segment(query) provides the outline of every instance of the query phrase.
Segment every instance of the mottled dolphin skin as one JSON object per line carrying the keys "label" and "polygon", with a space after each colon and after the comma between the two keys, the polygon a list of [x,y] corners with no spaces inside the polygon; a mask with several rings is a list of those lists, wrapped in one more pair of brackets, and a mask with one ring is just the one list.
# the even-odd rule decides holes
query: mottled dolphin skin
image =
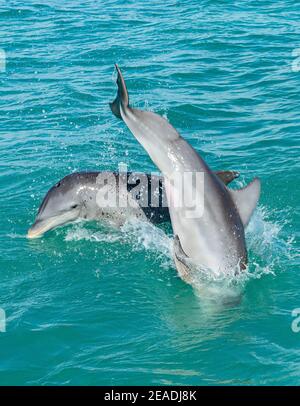
{"label": "mottled dolphin skin", "polygon": [[[231,273],[234,268],[238,272],[246,268],[247,256],[244,228],[247,224],[256,206],[260,193],[260,180],[256,178],[244,188],[239,190],[229,190],[188,142],[182,138],[166,119],[152,112],[138,110],[130,107],[128,94],[124,79],[118,66],[116,65],[118,76],[117,81],[118,91],[116,99],[110,104],[113,114],[123,120],[135,137],[145,149],[165,178],[168,195],[169,210],[175,238],[174,250],[176,267],[183,279],[189,281],[191,273],[198,269],[210,271],[214,274],[223,275]],[[202,201],[204,205],[203,213],[196,218],[189,218],[186,214],[186,206],[177,207],[169,197],[181,198],[179,189],[172,186],[172,180],[182,177],[186,173],[199,173],[204,175],[204,188],[195,188],[193,181],[184,185],[186,194],[197,196],[197,201]]]}
{"label": "mottled dolphin skin", "polygon": [[[111,222],[119,225],[123,223],[131,216],[142,219],[149,220],[155,224],[170,221],[169,211],[166,202],[164,184],[162,176],[139,173],[125,172],[121,175],[126,183],[126,189],[124,192],[124,199],[130,199],[134,203],[129,207],[120,207],[119,188],[120,175],[118,172],[100,171],[88,172],[73,173],[66,176],[49,189],[40,206],[35,222],[29,230],[27,238],[37,238],[42,236],[46,232],[57,227],[74,221],[79,219],[92,220],[102,220]],[[116,207],[100,207],[97,198],[97,194],[101,192],[102,183],[98,181],[101,175],[110,180],[110,184],[111,189],[116,195]],[[215,173],[226,185],[239,176],[238,172],[234,171],[219,171]],[[146,196],[147,200],[142,202],[139,195],[134,193],[136,187],[141,182],[145,182],[147,190]],[[151,200],[152,195],[158,196],[156,203]],[[115,183],[111,181],[115,179]]]}

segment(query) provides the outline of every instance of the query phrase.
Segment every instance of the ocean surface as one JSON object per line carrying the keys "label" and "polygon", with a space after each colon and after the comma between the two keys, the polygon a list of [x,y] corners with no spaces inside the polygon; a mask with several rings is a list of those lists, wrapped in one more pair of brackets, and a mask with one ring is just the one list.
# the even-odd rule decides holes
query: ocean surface
{"label": "ocean surface", "polygon": [[[300,324],[295,317],[300,306],[299,227],[300,168],[299,151],[300,116],[300,8],[296,1],[187,1],[55,0],[35,1],[0,1],[0,331],[0,385],[46,385],[175,384],[179,385],[276,384],[300,384]],[[81,170],[117,170],[120,162],[127,164],[129,170],[157,171],[153,163],[126,127],[111,114],[108,104],[116,94],[114,62],[122,68],[134,106],[151,110],[165,116],[204,158],[213,169],[235,169],[242,175],[231,187],[241,187],[258,175],[262,182],[261,200],[247,230],[250,266],[241,284],[242,300],[233,306],[206,300],[178,277],[172,258],[172,234],[169,225],[157,226],[130,220],[118,230],[96,222],[71,224],[49,232],[42,239],[28,240],[26,235],[44,195],[53,184],[69,173]]]}

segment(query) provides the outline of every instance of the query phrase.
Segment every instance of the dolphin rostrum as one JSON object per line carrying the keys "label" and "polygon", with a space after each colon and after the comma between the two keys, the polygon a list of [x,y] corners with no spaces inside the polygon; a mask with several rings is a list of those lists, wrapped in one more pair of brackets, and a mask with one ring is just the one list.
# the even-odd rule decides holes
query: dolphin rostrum
{"label": "dolphin rostrum", "polygon": [[[40,206],[34,223],[28,231],[28,238],[39,238],[46,232],[59,226],[78,220],[100,220],[118,225],[122,224],[131,216],[142,219],[149,220],[155,224],[170,221],[169,212],[166,201],[163,177],[153,174],[126,172],[93,171],[95,172],[88,172],[73,173],[66,176],[49,189]],[[103,204],[99,198],[102,194],[107,193],[107,188],[103,192],[103,179],[109,183],[111,195],[116,197],[114,205]],[[240,175],[235,171],[217,171],[216,174],[226,185]],[[124,189],[119,187],[122,179],[126,185]],[[146,201],[140,198],[140,190],[146,197]],[[131,201],[131,205],[121,204],[125,202]],[[144,191],[139,187],[143,183]],[[158,197],[153,200],[153,196]]]}
{"label": "dolphin rostrum", "polygon": [[[130,107],[128,94],[125,82],[120,70],[116,64],[118,76],[117,81],[118,90],[116,99],[110,105],[111,109],[115,116],[123,120],[135,137],[145,149],[165,178],[170,216],[175,237],[174,252],[174,257],[177,268],[183,279],[189,281],[191,273],[198,270],[206,270],[218,275],[226,275],[234,270],[234,274],[247,267],[247,253],[244,229],[248,223],[257,203],[260,193],[260,180],[256,178],[244,188],[237,190],[229,190],[212,171],[204,160],[186,140],[182,138],[166,119],[152,112],[138,110]],[[197,202],[203,202],[203,209],[199,215],[191,218],[187,213],[185,205],[176,205],[173,201],[182,199],[181,190],[173,184],[176,180],[182,178],[185,173],[202,174],[203,178],[203,187],[196,188],[194,182],[184,182],[184,193],[190,196],[195,195]]]}

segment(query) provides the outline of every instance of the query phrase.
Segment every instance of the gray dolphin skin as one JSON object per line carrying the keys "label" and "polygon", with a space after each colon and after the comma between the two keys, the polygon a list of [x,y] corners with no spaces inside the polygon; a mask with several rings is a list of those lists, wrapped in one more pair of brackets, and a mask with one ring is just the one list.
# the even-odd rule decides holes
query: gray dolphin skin
{"label": "gray dolphin skin", "polygon": [[[170,221],[169,211],[167,205],[163,203],[166,201],[163,177],[153,174],[135,173],[129,172],[121,175],[126,184],[126,189],[123,197],[126,201],[131,200],[132,203],[130,207],[121,207],[122,199],[119,199],[120,191],[118,187],[120,180],[120,175],[118,172],[100,171],[88,172],[73,173],[66,176],[55,184],[46,194],[39,208],[35,222],[28,231],[27,237],[31,239],[40,237],[46,232],[59,226],[79,220],[99,220],[108,221],[119,225],[125,222],[128,218],[133,217],[151,221],[156,224],[164,222]],[[98,202],[97,197],[102,190],[104,177],[110,184],[110,190],[116,197],[116,207],[105,207]],[[226,184],[237,178],[240,174],[235,171],[216,171],[217,176]],[[145,182],[147,190],[146,197],[146,201],[142,201],[139,195],[134,192],[141,181]],[[158,196],[157,205],[151,200],[151,196]]]}
{"label": "gray dolphin skin", "polygon": [[[260,182],[257,177],[245,187],[239,190],[229,190],[212,171],[207,164],[188,142],[182,138],[166,119],[152,112],[139,110],[131,108],[129,104],[129,98],[125,82],[120,70],[116,64],[118,76],[117,81],[118,90],[116,99],[110,105],[111,109],[115,116],[123,120],[134,136],[138,140],[165,178],[170,216],[175,237],[174,256],[177,269],[182,278],[189,282],[187,275],[197,270],[206,270],[214,274],[225,275],[239,272],[247,267],[247,253],[244,229],[248,223],[257,203],[260,193]],[[173,204],[176,198],[181,199],[181,192],[174,184],[174,180],[182,179],[185,173],[203,174],[204,182],[203,188],[195,187],[194,182],[185,182],[183,191],[190,196],[195,195],[198,201],[203,202],[203,211],[192,218],[187,213],[186,206]]]}

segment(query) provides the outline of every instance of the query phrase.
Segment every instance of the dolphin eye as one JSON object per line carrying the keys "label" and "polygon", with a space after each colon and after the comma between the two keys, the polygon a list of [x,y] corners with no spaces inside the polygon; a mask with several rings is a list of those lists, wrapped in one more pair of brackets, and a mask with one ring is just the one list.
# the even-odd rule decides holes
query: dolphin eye
{"label": "dolphin eye", "polygon": [[78,207],[78,204],[75,204],[71,206],[71,209],[74,209]]}

